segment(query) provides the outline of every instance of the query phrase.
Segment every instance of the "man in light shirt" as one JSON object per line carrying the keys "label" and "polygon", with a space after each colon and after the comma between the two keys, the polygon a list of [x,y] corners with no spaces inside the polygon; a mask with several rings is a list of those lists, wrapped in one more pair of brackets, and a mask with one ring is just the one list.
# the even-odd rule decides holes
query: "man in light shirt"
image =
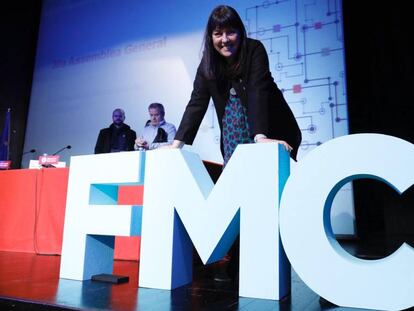
{"label": "man in light shirt", "polygon": [[165,121],[165,110],[163,105],[159,103],[153,103],[149,105],[148,110],[150,117],[142,131],[141,130],[140,136],[136,139],[135,144],[136,149],[141,150],[141,149],[150,150],[158,148],[162,146],[169,145],[173,142],[176,133],[176,129],[174,125]]}

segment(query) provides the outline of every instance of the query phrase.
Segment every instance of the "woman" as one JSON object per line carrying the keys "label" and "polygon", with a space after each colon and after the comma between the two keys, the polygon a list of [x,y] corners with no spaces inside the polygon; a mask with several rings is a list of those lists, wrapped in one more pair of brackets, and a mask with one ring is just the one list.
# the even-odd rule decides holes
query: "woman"
{"label": "woman", "polygon": [[[211,98],[214,102],[221,131],[221,149],[225,166],[239,143],[258,143],[277,142],[281,144],[289,151],[292,158],[296,159],[297,150],[301,141],[301,132],[294,117],[281,92],[277,87],[271,75],[266,50],[260,41],[247,38],[245,28],[241,19],[237,12],[229,6],[222,5],[215,8],[210,15],[205,31],[203,57],[197,71],[192,94],[171,147],[180,148],[185,144],[191,144],[194,140]],[[221,271],[215,276],[215,280],[220,281],[230,280],[229,276],[236,277],[238,268],[238,239],[230,250],[230,261],[227,268],[227,273]]]}
{"label": "woman", "polygon": [[208,21],[204,37],[204,50],[202,60],[198,68],[190,101],[187,106],[172,146],[179,149],[185,144],[191,144],[194,140],[211,98],[214,102],[221,131],[221,149],[225,165],[238,144],[254,142],[258,143],[277,142],[283,145],[290,153],[292,158],[296,159],[297,150],[301,141],[301,133],[294,117],[281,92],[277,87],[271,75],[266,51],[261,42],[247,37],[245,28],[241,19],[237,12],[229,6],[221,5],[213,10]]}

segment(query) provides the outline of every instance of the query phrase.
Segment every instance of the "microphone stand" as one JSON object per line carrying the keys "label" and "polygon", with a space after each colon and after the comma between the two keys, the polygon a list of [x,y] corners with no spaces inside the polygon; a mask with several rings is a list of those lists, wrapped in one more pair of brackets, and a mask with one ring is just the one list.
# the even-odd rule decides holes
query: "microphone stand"
{"label": "microphone stand", "polygon": [[56,155],[62,151],[66,149],[71,149],[71,146],[69,145],[66,146],[60,149],[51,155]]}

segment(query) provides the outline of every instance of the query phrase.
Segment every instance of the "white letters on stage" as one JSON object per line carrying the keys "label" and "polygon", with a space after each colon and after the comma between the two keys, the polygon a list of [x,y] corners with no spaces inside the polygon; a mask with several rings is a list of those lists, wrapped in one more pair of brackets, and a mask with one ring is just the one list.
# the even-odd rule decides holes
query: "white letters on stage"
{"label": "white letters on stage", "polygon": [[[215,186],[210,178],[200,159],[196,154],[180,150],[156,150],[148,152],[130,152],[72,157],[69,178],[60,277],[78,280],[90,279],[93,274],[112,273],[114,236],[142,235],[139,281],[139,286],[169,290],[190,283],[192,279],[192,244],[205,264],[219,260],[224,256],[240,232],[240,245],[239,296],[278,300],[290,293],[290,263],[301,278],[316,293],[338,306],[388,310],[397,310],[414,306],[414,296],[410,294],[414,288],[413,251],[406,243],[395,253],[381,260],[369,261],[356,258],[344,251],[335,239],[330,222],[330,211],[333,198],[344,183],[357,178],[374,178],[382,180],[401,193],[414,183],[414,145],[397,138],[375,134],[359,134],[340,137],[327,142],[312,151],[297,164],[293,174],[289,177],[289,155],[277,144],[253,144],[239,145]],[[118,185],[144,185],[144,206],[116,206]],[[280,235],[289,260],[284,254]]]}

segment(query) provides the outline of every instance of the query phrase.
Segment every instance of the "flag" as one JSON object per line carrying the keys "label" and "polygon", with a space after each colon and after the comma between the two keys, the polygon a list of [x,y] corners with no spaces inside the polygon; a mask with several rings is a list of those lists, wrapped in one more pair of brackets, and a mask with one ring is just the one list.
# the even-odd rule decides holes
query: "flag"
{"label": "flag", "polygon": [[9,108],[6,114],[4,125],[1,138],[0,147],[0,161],[3,160],[8,160],[9,156],[9,152],[10,132],[10,125],[11,109]]}

